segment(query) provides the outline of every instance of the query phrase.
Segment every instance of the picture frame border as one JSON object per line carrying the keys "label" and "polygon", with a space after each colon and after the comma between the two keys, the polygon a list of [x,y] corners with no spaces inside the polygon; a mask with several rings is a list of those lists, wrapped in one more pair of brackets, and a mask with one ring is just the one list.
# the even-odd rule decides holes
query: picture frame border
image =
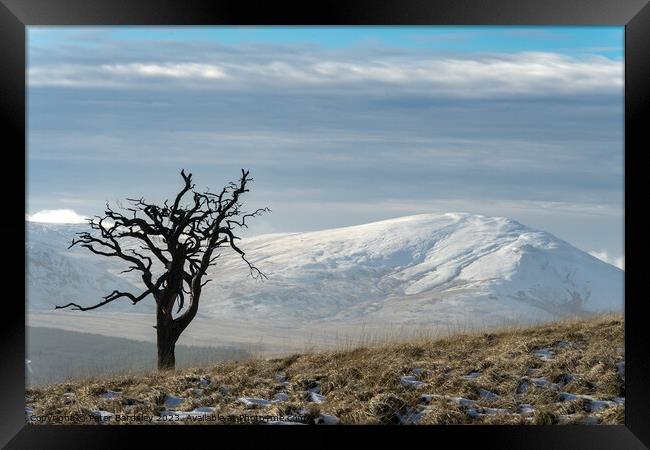
{"label": "picture frame border", "polygon": [[[222,446],[222,437],[236,438],[245,433],[247,439],[267,441],[274,438],[284,442],[339,442],[342,437],[383,441],[389,433],[393,439],[424,439],[436,446],[448,441],[461,448],[481,446],[490,448],[562,449],[636,449],[650,446],[650,354],[646,345],[650,343],[640,266],[635,263],[645,249],[637,243],[643,242],[641,208],[634,209],[636,192],[644,185],[640,155],[647,148],[649,124],[642,119],[650,115],[650,7],[645,0],[341,0],[291,3],[209,0],[156,0],[108,1],[108,0],[0,0],[0,122],[4,132],[6,162],[9,154],[19,163],[5,164],[5,189],[11,190],[8,205],[11,211],[3,219],[0,230],[12,247],[6,254],[22,255],[25,270],[24,243],[18,236],[26,236],[26,26],[90,26],[90,25],[616,25],[625,27],[625,352],[626,352],[626,386],[625,426],[421,426],[422,427],[340,426],[340,427],[271,427],[262,426],[170,427],[169,426],[73,426],[73,425],[29,425],[25,424],[25,305],[15,298],[25,298],[25,285],[14,281],[25,276],[13,256],[4,272],[12,295],[5,297],[5,318],[0,330],[0,397],[6,407],[0,421],[0,444],[6,448],[124,448],[136,439],[146,439],[147,445],[198,442],[199,437]],[[22,194],[16,186],[24,186]]]}

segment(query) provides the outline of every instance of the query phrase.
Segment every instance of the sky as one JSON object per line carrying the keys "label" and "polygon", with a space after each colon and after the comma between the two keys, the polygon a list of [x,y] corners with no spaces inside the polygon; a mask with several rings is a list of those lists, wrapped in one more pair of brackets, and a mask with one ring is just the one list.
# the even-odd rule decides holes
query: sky
{"label": "sky", "polygon": [[247,167],[254,179],[244,204],[251,209],[267,205],[273,211],[251,223],[249,234],[313,230],[352,225],[413,214],[461,211],[512,218],[526,225],[549,232],[610,263],[624,267],[624,166],[623,27],[275,27],[28,27],[28,82],[27,219],[71,223],[102,212],[106,203],[134,196],[162,202],[181,188],[180,168],[192,172],[197,187],[217,190]]}

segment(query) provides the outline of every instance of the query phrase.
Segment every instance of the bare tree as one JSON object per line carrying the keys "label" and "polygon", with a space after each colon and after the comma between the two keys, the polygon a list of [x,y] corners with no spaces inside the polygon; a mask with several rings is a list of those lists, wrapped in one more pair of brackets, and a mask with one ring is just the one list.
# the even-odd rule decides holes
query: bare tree
{"label": "bare tree", "polygon": [[[237,231],[247,227],[246,220],[271,210],[262,208],[250,213],[243,212],[239,197],[248,191],[249,171],[242,170],[238,183],[231,182],[218,193],[195,191],[192,182],[192,174],[186,174],[182,169],[181,174],[185,184],[170,206],[167,199],[162,206],[145,202],[143,198],[126,200],[131,204],[123,209],[131,218],[115,211],[107,203],[105,215],[88,219],[92,231],[78,233],[69,248],[78,245],[102,256],[120,258],[130,264],[124,272],[138,271],[146,289],[137,294],[115,290],[98,303],[87,307],[72,303],[55,307],[86,311],[96,309],[122,298],[130,300],[134,305],[152,295],[156,303],[156,321],[158,360],[158,370],[175,369],[175,345],[179,337],[197,314],[202,288],[211,280],[206,277],[209,268],[215,264],[220,255],[218,248],[225,248],[235,251],[249,267],[251,277],[258,279],[267,277],[247,259],[244,251],[237,246]],[[188,193],[193,200],[187,205],[182,205],[183,199]],[[153,274],[154,260],[157,267],[162,267],[160,275]],[[172,314],[175,303],[177,307],[176,318]]]}

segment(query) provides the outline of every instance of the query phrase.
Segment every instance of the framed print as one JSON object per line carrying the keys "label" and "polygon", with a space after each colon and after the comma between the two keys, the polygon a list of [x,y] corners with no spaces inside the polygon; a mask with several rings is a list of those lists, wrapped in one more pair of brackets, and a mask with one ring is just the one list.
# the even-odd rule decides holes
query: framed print
{"label": "framed print", "polygon": [[[638,258],[643,224],[634,196],[642,185],[640,157],[646,132],[650,7],[642,1],[539,4],[529,1],[345,2],[293,7],[235,2],[105,2],[2,0],[2,111],[13,167],[5,168],[11,209],[2,226],[8,242],[25,248],[6,249],[7,281],[12,293],[3,330],[3,397],[2,444],[8,448],[121,447],[141,433],[152,442],[202,438],[334,440],[338,437],[451,439],[461,447],[528,448],[646,448],[649,444],[646,332]],[[24,255],[24,290],[20,287],[18,255]]]}

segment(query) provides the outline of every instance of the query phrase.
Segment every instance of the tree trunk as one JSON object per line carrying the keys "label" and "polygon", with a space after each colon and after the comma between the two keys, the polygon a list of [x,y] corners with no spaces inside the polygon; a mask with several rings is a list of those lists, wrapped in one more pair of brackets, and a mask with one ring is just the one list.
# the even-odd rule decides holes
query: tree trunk
{"label": "tree trunk", "polygon": [[162,295],[158,300],[157,311],[157,326],[156,324],[157,336],[158,366],[158,370],[175,370],[175,347],[179,334],[175,328],[170,310],[172,303],[169,298],[169,294]]}
{"label": "tree trunk", "polygon": [[157,328],[157,339],[158,361],[158,370],[175,370],[175,348],[177,337],[176,337],[171,323],[164,323],[162,324],[158,323]]}

